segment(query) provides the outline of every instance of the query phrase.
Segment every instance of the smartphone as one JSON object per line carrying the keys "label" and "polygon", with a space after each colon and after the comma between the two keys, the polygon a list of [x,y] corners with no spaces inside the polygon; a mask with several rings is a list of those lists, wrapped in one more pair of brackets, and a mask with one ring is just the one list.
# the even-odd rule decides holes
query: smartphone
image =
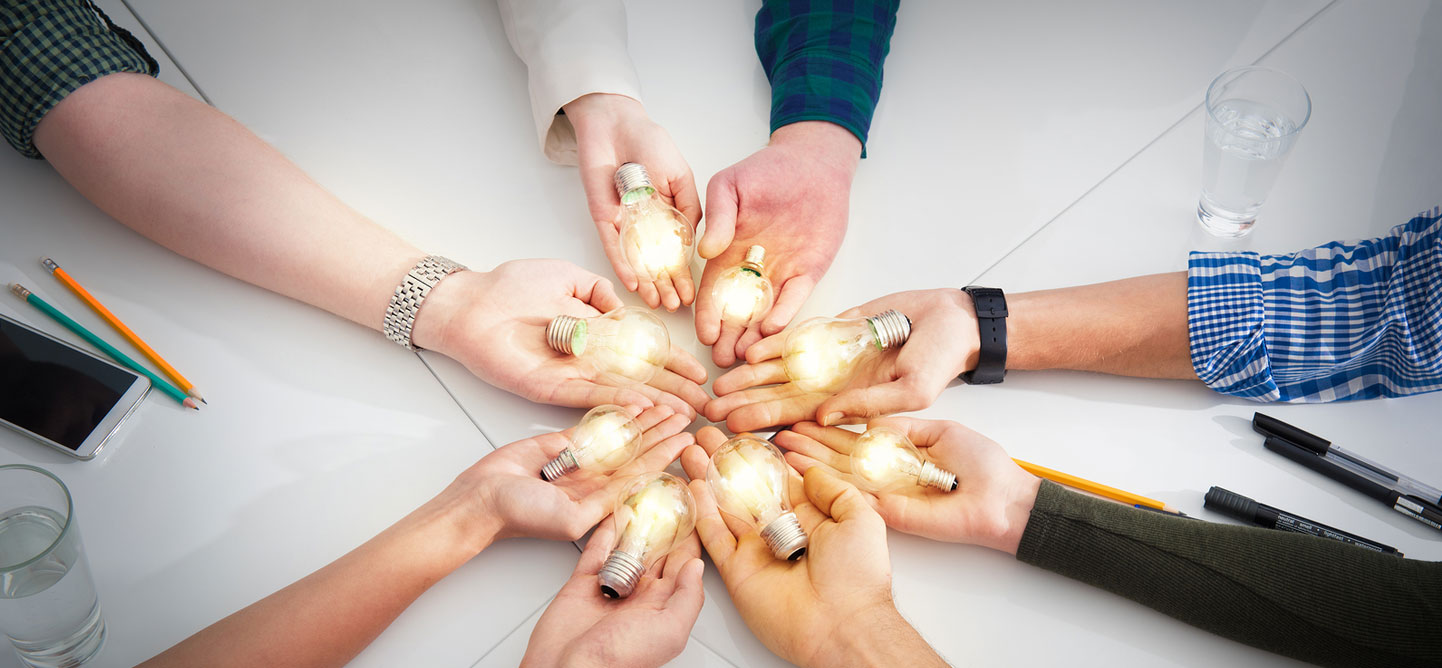
{"label": "smartphone", "polygon": [[0,424],[79,459],[92,459],[141,402],[152,386],[149,379],[54,337],[0,314]]}

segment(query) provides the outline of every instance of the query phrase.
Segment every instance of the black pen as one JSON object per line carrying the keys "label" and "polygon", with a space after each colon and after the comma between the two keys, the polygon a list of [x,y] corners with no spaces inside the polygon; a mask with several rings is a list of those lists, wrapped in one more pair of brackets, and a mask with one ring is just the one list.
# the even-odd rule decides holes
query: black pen
{"label": "black pen", "polygon": [[1266,448],[1284,456],[1354,489],[1387,505],[1397,512],[1442,531],[1442,511],[1421,498],[1403,494],[1339,466],[1332,462],[1286,440],[1275,437],[1267,437],[1263,443]]}
{"label": "black pen", "polygon": [[1286,531],[1331,539],[1384,553],[1402,555],[1397,549],[1281,510],[1217,486],[1212,486],[1204,497],[1204,507],[1245,522],[1265,528]]}
{"label": "black pen", "polygon": [[1315,455],[1371,481],[1398,492],[1404,496],[1412,496],[1442,512],[1442,491],[1396,471],[1332,444],[1327,440],[1270,416],[1256,412],[1252,423],[1254,430],[1266,436],[1279,438],[1311,452]]}

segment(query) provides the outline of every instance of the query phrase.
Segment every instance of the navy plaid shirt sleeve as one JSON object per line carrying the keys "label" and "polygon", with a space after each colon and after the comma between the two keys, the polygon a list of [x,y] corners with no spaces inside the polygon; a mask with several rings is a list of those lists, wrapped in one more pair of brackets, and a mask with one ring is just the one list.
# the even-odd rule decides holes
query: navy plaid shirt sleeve
{"label": "navy plaid shirt sleeve", "polygon": [[864,148],[882,84],[882,70],[895,24],[900,0],[765,0],[756,17],[755,46],[772,88],[771,131],[798,121],[821,120],[839,124],[857,136]]}
{"label": "navy plaid shirt sleeve", "polygon": [[13,2],[0,2],[0,132],[11,146],[27,157],[42,158],[33,144],[33,133],[45,114],[73,91],[90,82],[112,73],[131,72],[155,75],[159,65],[129,32],[115,25],[88,0],[28,0]]}
{"label": "navy plaid shirt sleeve", "polygon": [[1196,374],[1209,386],[1220,392],[1261,401],[1316,402],[1402,396],[1442,389],[1442,210],[1441,206],[1391,230],[1387,236],[1356,242],[1336,242],[1291,254],[1192,252],[1189,259],[1188,300],[1191,357]]}

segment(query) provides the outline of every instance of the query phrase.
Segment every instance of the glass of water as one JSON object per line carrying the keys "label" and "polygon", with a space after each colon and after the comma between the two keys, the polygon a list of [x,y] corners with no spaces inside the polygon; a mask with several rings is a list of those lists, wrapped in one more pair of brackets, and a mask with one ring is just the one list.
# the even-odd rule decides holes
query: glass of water
{"label": "glass of water", "polygon": [[73,667],[90,659],[100,650],[106,634],[95,589],[75,521],[73,502],[66,486],[50,472],[28,465],[0,465],[0,635],[7,636],[23,663],[39,668]]}
{"label": "glass of water", "polygon": [[1293,77],[1277,70],[1263,67],[1243,67],[1224,72],[1211,83],[1205,98],[1206,122],[1203,163],[1203,184],[1196,215],[1202,227],[1215,236],[1235,238],[1248,234],[1278,175],[1284,161],[1311,116],[1311,100],[1305,88]]}

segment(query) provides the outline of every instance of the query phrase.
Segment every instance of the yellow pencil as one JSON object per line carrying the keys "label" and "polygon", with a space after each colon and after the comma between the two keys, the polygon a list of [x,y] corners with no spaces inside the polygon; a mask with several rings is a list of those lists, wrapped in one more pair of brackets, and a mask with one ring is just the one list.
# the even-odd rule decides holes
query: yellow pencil
{"label": "yellow pencil", "polygon": [[180,390],[204,403],[208,403],[196,390],[194,385],[180,373],[98,300],[61,268],[51,259],[47,257],[41,259],[42,265],[64,285],[75,294],[110,325],[164,372],[173,379]]}
{"label": "yellow pencil", "polygon": [[1141,506],[1173,513],[1180,513],[1176,509],[1160,501],[1098,483],[1018,459],[1012,459],[1016,464],[1029,473],[1048,480],[1130,505]]}

